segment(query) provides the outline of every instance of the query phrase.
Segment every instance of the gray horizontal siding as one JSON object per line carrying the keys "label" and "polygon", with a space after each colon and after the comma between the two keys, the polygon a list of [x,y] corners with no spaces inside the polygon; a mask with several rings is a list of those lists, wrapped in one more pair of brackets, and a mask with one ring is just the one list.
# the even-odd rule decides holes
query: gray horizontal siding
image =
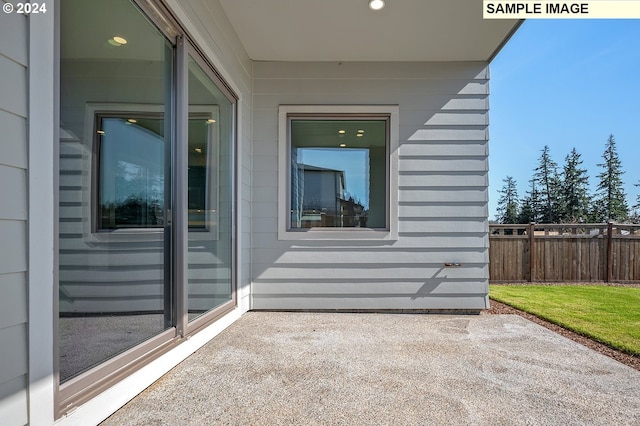
{"label": "gray horizontal siding", "polygon": [[484,63],[442,62],[346,62],[338,63],[298,62],[293,66],[286,62],[265,62],[256,63],[256,79],[317,79],[321,80],[344,79],[436,79],[443,79],[484,80],[489,78],[489,72]]}
{"label": "gray horizontal siding", "polygon": [[[415,94],[409,93],[401,95],[391,96],[369,91],[368,93],[349,93],[347,103],[352,105],[361,104],[396,104],[401,102],[410,110],[416,110],[429,109],[435,106],[441,110],[487,110],[489,105],[488,95],[458,94],[453,95],[441,94],[432,94],[428,96],[432,104],[425,106],[425,94]],[[280,94],[268,93],[264,94],[254,93],[253,103],[255,112],[269,109],[275,104],[300,104],[300,96],[294,93]],[[334,104],[336,98],[341,96],[341,93],[329,91],[306,94],[304,104]],[[426,114],[424,123],[429,120]],[[257,68],[261,63],[256,63]]]}
{"label": "gray horizontal siding", "polygon": [[2,143],[0,143],[0,165],[12,166],[22,169],[26,169],[27,165],[27,147],[25,142],[27,138],[26,118],[0,109],[0,129],[2,129]]}
{"label": "gray horizontal siding", "polygon": [[485,292],[476,294],[460,295],[440,297],[427,293],[423,295],[415,293],[371,295],[350,294],[343,292],[330,295],[321,295],[310,293],[301,296],[282,293],[271,296],[256,295],[252,296],[254,309],[287,310],[291,309],[300,310],[317,310],[321,309],[338,310],[366,310],[379,309],[402,310],[481,310],[487,307],[483,296]]}
{"label": "gray horizontal siding", "polygon": [[28,339],[27,262],[27,114],[28,97],[27,82],[28,78],[27,19],[24,15],[0,13],[0,110],[0,127],[2,134],[0,145],[0,218],[0,343],[0,423],[10,425],[21,425],[28,423],[27,400]]}
{"label": "gray horizontal siding", "polygon": [[[439,233],[435,232],[418,234],[412,233],[401,234],[401,238],[394,242],[381,242],[377,244],[370,242],[363,242],[359,244],[349,244],[348,242],[343,245],[338,242],[330,242],[320,241],[314,244],[308,241],[293,244],[289,241],[277,241],[277,233],[264,233],[254,232],[252,240],[253,252],[257,249],[270,249],[277,253],[282,253],[302,247],[327,249],[336,248],[348,248],[358,253],[361,247],[368,247],[372,246],[379,247],[380,252],[393,253],[397,251],[399,256],[403,248],[422,248],[426,249],[451,248],[463,250],[471,248],[479,248],[488,249],[488,232],[473,234],[460,234],[452,238],[449,233]],[[258,271],[254,271],[254,280],[260,276]],[[488,252],[484,253],[488,257]]]}
{"label": "gray horizontal siding", "polygon": [[326,280],[322,281],[280,280],[270,286],[263,286],[255,292],[254,296],[266,298],[284,293],[289,296],[300,297],[307,295],[328,297],[332,295],[346,294],[350,295],[384,297],[382,296],[399,297],[408,294],[418,295],[422,297],[434,296],[439,297],[450,297],[475,295],[473,282],[466,282],[462,280],[443,280],[436,285],[428,285],[425,280],[405,281],[400,277],[394,281],[392,286],[385,280],[352,281],[347,283],[337,283]]}
{"label": "gray horizontal siding", "polygon": [[[258,62],[254,68],[254,104],[253,153],[254,175],[253,216],[253,308],[259,309],[480,309],[485,307],[487,291],[488,236],[487,206],[488,194],[488,67],[483,63],[291,63]],[[398,237],[397,241],[281,241],[277,239],[278,195],[278,105],[295,104],[399,105],[398,200]]]}
{"label": "gray horizontal siding", "polygon": [[[294,248],[287,252],[282,254],[277,253],[267,248],[255,248],[253,257],[254,263],[265,268],[272,266],[300,263],[309,264],[336,264],[343,263],[354,264],[361,263],[364,256],[370,264],[384,264],[388,259],[388,253],[376,247],[359,247],[357,251],[351,247],[334,247],[328,248]],[[455,262],[465,264],[469,263],[480,264],[484,262],[486,254],[483,248],[461,250],[456,248],[448,250],[442,247],[428,249],[420,246],[420,248],[399,248],[394,251],[398,258],[396,265],[435,264],[441,266],[455,257]]]}

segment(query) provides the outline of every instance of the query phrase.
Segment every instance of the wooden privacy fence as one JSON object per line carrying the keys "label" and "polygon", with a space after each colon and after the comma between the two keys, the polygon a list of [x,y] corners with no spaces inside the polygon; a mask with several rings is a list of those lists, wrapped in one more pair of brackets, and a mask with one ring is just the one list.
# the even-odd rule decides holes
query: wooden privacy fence
{"label": "wooden privacy fence", "polygon": [[495,283],[506,282],[538,281],[549,282],[640,282],[640,225],[608,223],[610,224],[538,224],[516,225],[489,225],[490,233],[489,267],[490,281]]}

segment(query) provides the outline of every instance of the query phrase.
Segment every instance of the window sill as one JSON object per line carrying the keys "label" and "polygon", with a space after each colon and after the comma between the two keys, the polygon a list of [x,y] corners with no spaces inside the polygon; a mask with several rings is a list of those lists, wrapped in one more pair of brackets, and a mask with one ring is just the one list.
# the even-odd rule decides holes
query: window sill
{"label": "window sill", "polygon": [[306,229],[292,229],[278,232],[278,240],[324,240],[347,241],[396,241],[398,238],[397,233],[386,229],[356,228],[349,229],[341,228],[310,228]]}

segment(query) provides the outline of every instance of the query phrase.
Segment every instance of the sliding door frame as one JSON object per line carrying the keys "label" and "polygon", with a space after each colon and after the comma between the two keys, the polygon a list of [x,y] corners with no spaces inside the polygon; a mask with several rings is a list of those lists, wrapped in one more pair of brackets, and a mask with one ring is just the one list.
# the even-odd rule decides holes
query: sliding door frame
{"label": "sliding door frame", "polygon": [[[173,45],[173,79],[170,92],[172,96],[166,101],[172,113],[167,117],[171,131],[168,138],[168,152],[171,171],[168,185],[170,201],[165,203],[165,277],[165,322],[168,328],[149,339],[111,358],[65,382],[60,384],[59,355],[59,304],[56,296],[54,304],[53,333],[54,337],[55,419],[60,418],[142,367],[183,342],[189,337],[237,307],[237,163],[238,159],[237,120],[238,97],[188,35],[184,28],[161,0],[130,0]],[[231,240],[231,299],[190,322],[188,320],[188,162],[188,62],[189,56],[196,61],[230,102],[232,111],[231,142]],[[58,295],[58,280],[59,256],[56,249],[55,260],[55,294]],[[61,0],[55,2],[57,12],[55,26],[59,30],[61,20],[59,11]],[[59,224],[56,216],[55,239],[59,242]],[[59,175],[59,159],[54,159],[54,172]],[[60,38],[57,37],[58,47],[56,60],[60,62]],[[173,323],[169,325],[167,312],[170,308]],[[57,105],[62,100],[58,92]],[[59,200],[58,188],[54,200]]]}

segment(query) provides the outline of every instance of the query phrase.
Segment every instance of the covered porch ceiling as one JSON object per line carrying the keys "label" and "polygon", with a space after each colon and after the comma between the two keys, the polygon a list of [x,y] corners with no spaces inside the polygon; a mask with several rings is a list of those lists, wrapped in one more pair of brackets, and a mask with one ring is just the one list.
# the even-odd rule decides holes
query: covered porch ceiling
{"label": "covered porch ceiling", "polygon": [[385,0],[386,5],[382,10],[374,11],[368,7],[368,0],[219,0],[222,6],[251,59],[261,61],[489,61],[520,24],[520,20],[482,20],[482,0]]}

